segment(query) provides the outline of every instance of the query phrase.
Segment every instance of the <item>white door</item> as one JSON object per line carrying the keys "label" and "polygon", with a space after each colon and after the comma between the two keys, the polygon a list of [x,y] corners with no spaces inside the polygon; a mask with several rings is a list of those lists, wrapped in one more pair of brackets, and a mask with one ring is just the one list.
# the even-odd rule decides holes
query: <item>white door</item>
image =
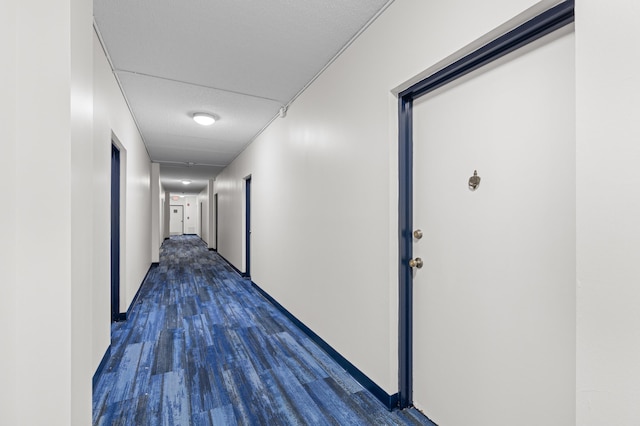
{"label": "white door", "polygon": [[170,235],[183,235],[183,227],[184,215],[183,211],[184,207],[181,205],[170,205]]}
{"label": "white door", "polygon": [[[440,426],[574,425],[575,385],[575,152],[574,35],[565,31],[549,36],[414,102],[414,229],[421,229],[425,237],[414,241],[413,253],[424,260],[424,268],[414,270],[414,404]],[[481,181],[475,192],[469,189],[469,179],[476,169]]]}

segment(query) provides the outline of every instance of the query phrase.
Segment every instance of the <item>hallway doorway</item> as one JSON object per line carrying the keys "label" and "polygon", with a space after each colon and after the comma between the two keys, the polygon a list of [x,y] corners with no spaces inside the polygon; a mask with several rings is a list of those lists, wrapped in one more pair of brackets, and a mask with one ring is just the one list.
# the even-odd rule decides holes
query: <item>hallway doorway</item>
{"label": "hallway doorway", "polygon": [[[470,79],[433,97],[426,96],[414,102],[414,228],[422,230],[426,237],[414,242],[414,257],[423,259],[424,267],[414,271],[414,404],[437,424],[530,424],[519,417],[533,399],[545,408],[565,399],[569,378],[567,355],[574,352],[570,339],[574,321],[564,317],[572,300],[566,296],[575,282],[575,158],[573,70],[573,33],[519,56],[516,51],[495,69],[477,71]],[[474,192],[467,185],[476,171],[482,180]],[[535,171],[535,181],[523,181],[528,171]],[[564,418],[562,408],[551,417]]]}
{"label": "hallway doorway", "polygon": [[214,220],[214,227],[213,231],[214,235],[214,242],[215,240],[214,247],[217,252],[219,250],[218,243],[218,193],[214,194],[214,204],[213,208]]}
{"label": "hallway doorway", "polygon": [[170,235],[183,235],[184,231],[184,206],[180,205],[170,205]]}
{"label": "hallway doorway", "polygon": [[399,93],[400,141],[399,159],[400,307],[400,407],[414,404],[437,424],[538,424],[539,419],[524,416],[534,400],[537,410],[562,425],[572,421],[575,392],[575,172],[575,120],[574,65],[573,2],[564,2]]}
{"label": "hallway doorway", "polygon": [[245,270],[244,274],[246,278],[251,278],[251,184],[252,180],[250,176],[245,179]]}
{"label": "hallway doorway", "polygon": [[114,322],[118,321],[120,317],[120,309],[119,305],[120,297],[120,150],[114,145],[112,145],[111,156],[111,192],[110,199],[111,203],[110,212],[111,233],[110,240],[110,289],[111,297],[111,321]]}

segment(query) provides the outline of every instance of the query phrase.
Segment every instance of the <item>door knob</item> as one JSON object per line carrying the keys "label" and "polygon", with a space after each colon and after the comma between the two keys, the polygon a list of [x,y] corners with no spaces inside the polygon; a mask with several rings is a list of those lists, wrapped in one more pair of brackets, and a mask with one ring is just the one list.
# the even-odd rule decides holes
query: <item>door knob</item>
{"label": "door knob", "polygon": [[422,259],[418,257],[418,258],[413,259],[409,260],[409,266],[412,268],[417,268],[419,269],[423,267],[423,263],[424,264]]}

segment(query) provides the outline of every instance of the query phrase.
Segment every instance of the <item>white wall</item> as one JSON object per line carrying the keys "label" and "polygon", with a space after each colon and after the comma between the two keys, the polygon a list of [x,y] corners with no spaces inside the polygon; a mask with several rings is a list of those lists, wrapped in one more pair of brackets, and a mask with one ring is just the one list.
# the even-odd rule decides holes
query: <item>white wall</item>
{"label": "white wall", "polygon": [[[0,49],[3,53],[3,64],[0,68],[0,126],[3,140],[2,145],[3,153],[0,157],[0,192],[10,200],[17,200],[17,162],[18,156],[17,135],[18,131],[17,120],[18,113],[17,104],[18,62],[18,28],[22,28],[17,21],[18,1],[2,1],[0,5]],[[17,304],[19,292],[18,283],[17,252],[11,248],[17,247],[19,218],[17,216],[17,206],[0,209],[0,222],[6,225],[3,234],[4,243],[0,249],[0,273],[2,277],[0,284],[0,332],[4,337],[3,350],[0,351],[0,382],[9,389],[16,389],[18,385],[17,359],[21,354],[16,319],[20,310]],[[16,392],[5,392],[0,399],[0,422],[17,425],[21,415],[18,411],[18,397]]]}
{"label": "white wall", "polygon": [[92,250],[94,243],[92,236],[94,204],[86,202],[93,199],[93,160],[94,146],[90,142],[93,136],[93,43],[91,38],[92,30],[93,4],[85,0],[72,0],[70,4],[71,28],[71,176],[72,187],[71,210],[71,272],[72,276],[71,315],[72,330],[71,363],[72,394],[71,409],[71,424],[78,425],[86,424],[91,414],[92,390],[92,383],[89,379],[95,371],[95,365],[92,361],[92,348],[90,344],[93,330],[92,313],[92,288],[89,284],[94,278]]}
{"label": "white wall", "polygon": [[160,247],[162,244],[164,239],[165,229],[165,201],[167,198],[166,193],[161,183],[160,186],[159,195],[160,199],[159,204],[160,214],[159,219],[160,243]]}
{"label": "white wall", "polygon": [[121,149],[121,175],[123,180],[121,214],[121,271],[120,282],[121,288],[120,311],[125,313],[151,264],[151,164],[143,142],[97,38],[93,33],[94,99],[94,233],[93,313],[94,319],[93,342],[93,368],[97,367],[110,342],[110,182],[111,146],[113,140]]}
{"label": "white wall", "polygon": [[414,0],[396,2],[291,105],[286,118],[277,120],[227,168],[216,179],[220,213],[219,252],[239,269],[244,270],[243,208],[244,177],[252,174],[252,279],[390,394],[397,392],[397,158],[396,99],[389,93],[392,89],[512,18],[536,2],[529,0],[495,0],[479,3],[460,0],[436,3]]}
{"label": "white wall", "polygon": [[207,184],[207,187],[197,196],[198,210],[200,214],[200,204],[202,204],[202,217],[198,222],[201,226],[198,234],[207,245],[208,248],[215,249],[215,232],[214,189],[214,179],[210,179]]}
{"label": "white wall", "polygon": [[[124,307],[131,300],[150,264],[150,236],[149,159],[100,48],[92,33],[92,2],[83,0],[55,1],[28,0],[3,2],[3,30],[7,28],[7,64],[2,67],[2,104],[4,152],[10,164],[2,169],[2,182],[11,185],[4,194],[13,194],[14,204],[2,214],[12,249],[10,254],[3,254],[3,310],[2,333],[8,343],[2,353],[2,383],[10,391],[2,394],[1,424],[89,424],[91,420],[91,378],[109,343],[109,188],[111,131],[116,134],[126,150],[127,215],[123,221],[128,232],[123,243],[127,266],[123,273]],[[35,126],[33,111],[46,111]]]}
{"label": "white wall", "polygon": [[[91,54],[92,2],[84,0],[7,0],[1,6],[3,65],[0,69],[0,113],[2,117],[3,157],[0,178],[4,196],[14,195],[2,213],[4,247],[2,254],[2,317],[0,331],[3,337],[0,373],[4,390],[0,399],[0,424],[64,424],[83,425],[91,423],[91,286],[91,232],[91,194],[92,58]],[[44,112],[34,121],[35,111]]]}
{"label": "white wall", "polygon": [[199,223],[201,226],[198,234],[203,241],[209,246],[210,240],[210,232],[211,232],[208,219],[210,214],[209,201],[209,186],[207,183],[207,187],[197,196],[197,200],[196,202],[199,214]]}
{"label": "white wall", "polygon": [[614,0],[605,2],[594,0],[576,0],[577,115],[577,274],[578,278],[577,297],[577,425],[637,425],[640,418],[640,276],[639,248],[640,244],[640,175],[638,166],[640,162],[640,77],[637,71],[640,61],[637,43],[640,38],[640,6],[632,0]]}
{"label": "white wall", "polygon": [[167,240],[170,236],[170,192],[163,189],[163,202],[164,200],[162,211],[163,209],[163,238]]}
{"label": "white wall", "polygon": [[151,245],[151,260],[156,263],[159,262],[159,257],[160,247],[163,240],[162,215],[162,201],[160,177],[160,163],[151,163],[151,195],[150,193],[151,200]]}

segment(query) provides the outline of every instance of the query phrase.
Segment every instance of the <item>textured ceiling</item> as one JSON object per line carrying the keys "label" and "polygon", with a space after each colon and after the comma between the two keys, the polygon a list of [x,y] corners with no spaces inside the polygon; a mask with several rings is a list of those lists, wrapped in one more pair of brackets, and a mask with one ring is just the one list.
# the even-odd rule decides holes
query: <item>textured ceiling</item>
{"label": "textured ceiling", "polygon": [[[143,137],[152,161],[161,163],[161,180],[166,190],[181,192],[200,192],[206,183],[235,158],[254,138],[343,48],[393,0],[196,0],[178,2],[173,0],[93,0],[96,27]],[[213,126],[198,126],[190,117],[195,112],[209,112],[219,119]],[[185,189],[180,179],[189,179],[194,182]]]}

